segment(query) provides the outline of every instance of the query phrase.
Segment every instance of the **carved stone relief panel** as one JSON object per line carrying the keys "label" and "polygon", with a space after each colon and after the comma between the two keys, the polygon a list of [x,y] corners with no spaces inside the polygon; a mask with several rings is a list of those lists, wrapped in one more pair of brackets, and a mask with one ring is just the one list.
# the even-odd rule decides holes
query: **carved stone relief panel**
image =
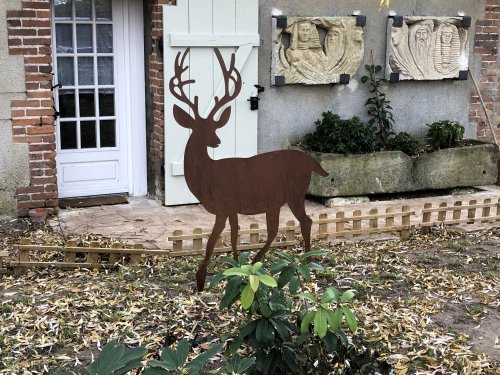
{"label": "carved stone relief panel", "polygon": [[273,18],[273,43],[272,84],[276,85],[291,84],[326,84],[339,82],[342,74],[351,75],[355,73],[360,65],[364,55],[363,29],[358,16],[350,17],[283,17],[279,19]]}
{"label": "carved stone relief panel", "polygon": [[466,72],[468,68],[468,57],[469,53],[468,38],[468,26],[462,17],[431,17],[405,16],[389,20],[388,28],[387,59],[386,75],[389,80],[394,72],[400,76],[395,80],[439,80],[449,78],[462,78],[461,71]]}

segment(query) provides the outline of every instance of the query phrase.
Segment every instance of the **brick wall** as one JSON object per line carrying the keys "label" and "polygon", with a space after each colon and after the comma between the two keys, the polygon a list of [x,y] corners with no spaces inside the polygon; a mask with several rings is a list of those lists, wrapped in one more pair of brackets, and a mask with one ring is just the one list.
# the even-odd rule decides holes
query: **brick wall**
{"label": "brick wall", "polygon": [[149,89],[151,104],[150,111],[151,111],[148,135],[149,137],[149,185],[150,194],[154,196],[161,197],[164,193],[164,177],[162,173],[162,167],[164,151],[164,106],[163,83],[163,60],[157,44],[158,38],[163,37],[162,5],[170,3],[168,0],[150,0],[151,27],[150,52],[148,56],[148,71]]}
{"label": "brick wall", "polygon": [[163,18],[162,5],[175,5],[176,0],[148,0],[146,14],[150,14],[150,20],[146,19],[145,22],[150,22],[150,29],[149,42],[146,47],[148,70],[147,85],[149,85],[149,101],[148,132],[147,130],[149,151],[148,158],[148,185],[150,195],[163,199],[164,195],[164,172],[163,168],[164,150],[164,91],[163,58],[161,52],[158,48],[158,39],[163,37]]}
{"label": "brick wall", "polygon": [[[499,67],[500,57],[498,53],[499,45],[500,13],[500,0],[486,0],[484,19],[477,20],[475,34],[474,53],[480,56],[480,77],[475,77],[478,82],[479,87],[495,132],[497,142],[500,142],[500,69]],[[477,125],[477,137],[491,140],[491,134],[482,105],[475,89],[471,92],[470,121]]]}
{"label": "brick wall", "polygon": [[30,162],[30,185],[17,189],[18,210],[20,215],[24,216],[29,208],[40,207],[57,207],[57,189],[55,155],[55,135],[52,84],[51,28],[50,15],[50,0],[22,0],[22,11],[7,11],[8,36],[9,54],[14,55],[20,55],[24,56],[26,98],[22,100],[15,100],[11,101],[12,130],[14,142],[28,143]]}

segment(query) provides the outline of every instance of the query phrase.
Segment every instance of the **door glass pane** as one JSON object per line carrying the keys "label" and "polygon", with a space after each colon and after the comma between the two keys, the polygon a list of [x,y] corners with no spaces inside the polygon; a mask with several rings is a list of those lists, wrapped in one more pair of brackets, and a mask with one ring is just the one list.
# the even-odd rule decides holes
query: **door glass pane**
{"label": "door glass pane", "polygon": [[114,116],[115,112],[114,109],[114,90],[112,89],[100,89],[99,92],[99,115],[102,116]]}
{"label": "door glass pane", "polygon": [[74,70],[73,57],[57,57],[58,83],[64,86],[70,86],[74,85]]}
{"label": "door glass pane", "polygon": [[82,121],[80,124],[81,146],[81,148],[94,148],[97,146],[96,139],[96,125],[95,121]]}
{"label": "door glass pane", "polygon": [[59,20],[63,19],[68,20],[72,19],[72,0],[54,0],[54,12],[55,18]]}
{"label": "door glass pane", "polygon": [[56,24],[56,49],[57,53],[73,53],[73,41],[72,24]]}
{"label": "door glass pane", "polygon": [[77,53],[92,53],[93,51],[92,25],[88,24],[76,24],[77,38]]}
{"label": "door glass pane", "polygon": [[108,0],[96,0],[95,2],[96,18],[98,20],[112,20],[112,1]]}
{"label": "door glass pane", "polygon": [[79,20],[91,20],[92,18],[92,0],[76,0],[75,7],[76,15],[76,19]]}
{"label": "door glass pane", "polygon": [[115,120],[102,120],[100,123],[100,139],[101,147],[116,147]]}
{"label": "door glass pane", "polygon": [[95,115],[95,97],[94,90],[80,90],[79,94],[80,108],[80,117],[94,117]]}
{"label": "door glass pane", "polygon": [[77,149],[77,126],[76,122],[60,122],[60,131],[61,149]]}
{"label": "door glass pane", "polygon": [[96,30],[97,38],[96,36],[97,46],[97,53],[113,53],[113,32],[111,24],[98,24],[96,26]]}
{"label": "door glass pane", "polygon": [[78,81],[79,85],[94,85],[94,57],[78,57]]}
{"label": "door glass pane", "polygon": [[113,77],[113,58],[111,57],[98,57],[98,81],[99,85],[112,85],[114,80]]}
{"label": "door glass pane", "polygon": [[61,118],[68,118],[68,117],[72,118],[76,117],[75,104],[75,90],[65,90],[61,89],[58,90],[59,106],[59,110]]}

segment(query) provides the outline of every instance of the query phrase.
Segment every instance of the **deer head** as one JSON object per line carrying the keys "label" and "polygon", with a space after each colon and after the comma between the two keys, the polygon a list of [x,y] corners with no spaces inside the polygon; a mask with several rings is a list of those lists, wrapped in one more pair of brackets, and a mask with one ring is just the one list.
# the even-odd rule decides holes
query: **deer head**
{"label": "deer head", "polygon": [[[226,105],[237,97],[241,89],[242,83],[240,74],[235,65],[235,53],[232,54],[229,69],[225,64],[219,49],[215,48],[214,50],[223,74],[223,78],[225,87],[224,94],[221,98],[215,96],[214,101],[214,106],[206,118],[204,118],[199,114],[198,96],[195,96],[192,102],[184,91],[184,86],[196,82],[192,79],[182,81],[182,74],[190,67],[184,63],[189,52],[189,48],[181,55],[181,51],[177,54],[174,67],[174,76],[170,79],[169,88],[173,96],[183,103],[187,104],[192,113],[190,114],[176,104],[173,107],[173,115],[178,124],[193,131],[191,137],[204,141],[205,145],[214,148],[219,146],[220,140],[215,131],[227,124],[231,114],[231,106],[225,108],[216,120],[216,114]],[[230,94],[230,83],[234,82],[234,91]]]}

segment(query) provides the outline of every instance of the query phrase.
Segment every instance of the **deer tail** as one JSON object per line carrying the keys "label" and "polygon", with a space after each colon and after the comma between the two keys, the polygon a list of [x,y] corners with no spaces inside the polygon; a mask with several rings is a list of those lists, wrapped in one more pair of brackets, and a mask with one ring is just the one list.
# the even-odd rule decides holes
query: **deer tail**
{"label": "deer tail", "polygon": [[319,163],[315,160],[313,160],[313,166],[312,166],[313,171],[320,175],[320,176],[325,177],[329,175],[329,173],[325,171]]}

